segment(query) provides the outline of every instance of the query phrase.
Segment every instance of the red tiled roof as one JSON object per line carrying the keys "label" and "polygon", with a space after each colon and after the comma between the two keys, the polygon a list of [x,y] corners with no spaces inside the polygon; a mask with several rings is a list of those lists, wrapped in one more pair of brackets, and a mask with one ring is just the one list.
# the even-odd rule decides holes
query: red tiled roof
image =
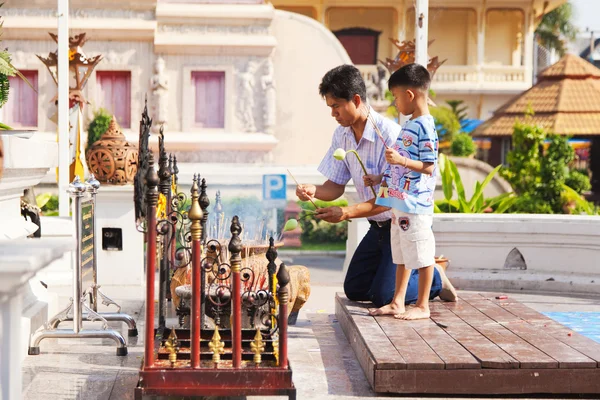
{"label": "red tiled roof", "polygon": [[529,121],[540,125],[554,133],[565,135],[600,135],[600,70],[588,62],[575,55],[567,55],[541,73],[537,84],[531,88],[508,102],[497,110],[492,118],[482,124],[473,132],[473,136],[508,136],[512,135],[515,120],[525,120],[525,115],[532,110],[534,114]]}

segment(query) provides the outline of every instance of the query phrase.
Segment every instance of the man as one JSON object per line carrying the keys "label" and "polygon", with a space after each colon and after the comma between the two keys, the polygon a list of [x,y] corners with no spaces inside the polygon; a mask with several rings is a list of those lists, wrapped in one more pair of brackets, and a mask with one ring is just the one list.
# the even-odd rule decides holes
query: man
{"label": "man", "polygon": [[[299,185],[295,193],[301,200],[306,201],[315,198],[326,201],[335,200],[344,194],[346,185],[351,178],[363,203],[348,207],[335,207],[319,210],[319,217],[329,222],[339,222],[347,219],[351,213],[355,218],[368,216],[371,227],[357,248],[350,263],[344,283],[344,292],[349,299],[355,301],[371,301],[378,307],[389,304],[394,294],[396,266],[392,260],[390,238],[391,212],[385,207],[374,205],[373,189],[363,184],[364,172],[357,157],[351,154],[342,161],[332,158],[336,149],[355,150],[363,162],[368,174],[381,174],[386,166],[384,140],[387,146],[392,146],[400,132],[400,126],[377,113],[366,104],[366,87],[359,70],[352,65],[342,65],[331,70],[324,76],[319,87],[319,92],[331,109],[331,115],[335,118],[339,125],[334,132],[331,146],[321,163],[318,169],[327,179],[322,185]],[[406,304],[412,304],[417,300],[418,290],[418,272],[416,271],[410,276],[406,296]],[[442,293],[443,285],[442,278],[443,270],[436,269],[431,290],[431,299]],[[383,139],[379,138],[372,123],[371,118],[382,133]],[[373,188],[376,194],[379,188],[377,184]],[[366,208],[364,213],[364,204],[370,201]]]}

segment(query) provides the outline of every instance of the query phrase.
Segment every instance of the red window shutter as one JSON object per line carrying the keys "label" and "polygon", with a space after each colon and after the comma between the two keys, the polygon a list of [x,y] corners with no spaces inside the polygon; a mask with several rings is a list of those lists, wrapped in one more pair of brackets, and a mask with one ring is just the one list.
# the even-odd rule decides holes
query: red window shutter
{"label": "red window shutter", "polygon": [[21,72],[27,79],[35,89],[35,91],[25,82],[19,76],[9,77],[10,86],[9,99],[3,108],[4,114],[4,122],[13,127],[37,127],[38,123],[38,95],[36,92],[38,89],[38,72],[34,70],[23,70]]}
{"label": "red window shutter", "polygon": [[222,71],[192,71],[192,80],[195,92],[195,113],[194,122],[196,126],[207,128],[224,128],[225,88],[225,73]]}
{"label": "red window shutter", "polygon": [[98,86],[100,90],[99,101],[98,106],[105,108],[117,118],[117,121],[121,127],[127,129],[131,128],[131,71],[97,71],[96,75]]}

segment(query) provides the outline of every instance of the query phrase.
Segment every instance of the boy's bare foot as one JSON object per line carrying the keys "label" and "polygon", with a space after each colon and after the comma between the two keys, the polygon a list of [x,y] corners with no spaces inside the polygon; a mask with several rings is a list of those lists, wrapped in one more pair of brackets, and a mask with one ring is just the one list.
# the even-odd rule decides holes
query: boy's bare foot
{"label": "boy's bare foot", "polygon": [[439,295],[440,299],[444,301],[451,302],[456,302],[458,298],[456,290],[446,275],[444,269],[440,266],[438,264],[434,264],[434,266],[439,273],[442,281],[442,288]]}
{"label": "boy's bare foot", "polygon": [[394,315],[401,314],[405,312],[405,307],[402,305],[398,305],[394,303],[391,303],[384,306],[374,310],[370,310],[370,315],[374,316],[385,315]]}
{"label": "boy's bare foot", "polygon": [[430,317],[430,313],[429,308],[423,308],[418,306],[409,309],[405,313],[394,315],[395,318],[405,320],[411,320],[426,319]]}

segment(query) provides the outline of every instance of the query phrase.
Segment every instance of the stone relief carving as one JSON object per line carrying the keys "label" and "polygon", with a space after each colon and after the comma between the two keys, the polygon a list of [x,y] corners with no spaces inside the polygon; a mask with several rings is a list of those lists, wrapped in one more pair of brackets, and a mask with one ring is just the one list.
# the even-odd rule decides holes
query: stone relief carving
{"label": "stone relief carving", "polygon": [[237,113],[239,118],[243,125],[242,130],[246,132],[252,133],[256,132],[256,128],[254,116],[255,100],[255,74],[257,70],[257,63],[254,61],[249,61],[246,67],[246,71],[238,74],[239,82],[237,96]]}
{"label": "stone relief carving", "polygon": [[186,25],[180,24],[176,25],[172,24],[162,24],[158,26],[158,32],[188,34],[186,33],[199,34],[211,34],[211,33],[227,35],[228,34],[239,34],[262,35],[269,35],[269,26],[254,25],[244,26],[232,26],[210,25]]}
{"label": "stone relief carving", "polygon": [[168,94],[169,86],[168,75],[165,71],[165,62],[162,57],[158,57],[155,62],[154,67],[154,75],[152,76],[150,84],[152,92],[152,107],[153,131],[157,133],[162,125],[166,131],[168,129],[167,125],[168,119]]}
{"label": "stone relief carving", "polygon": [[265,73],[261,79],[261,85],[264,92],[264,114],[263,112],[264,129],[265,133],[273,135],[276,121],[276,89],[273,63],[271,59],[268,59],[265,65]]}
{"label": "stone relief carving", "polygon": [[104,60],[109,64],[121,66],[133,64],[137,64],[132,59],[135,55],[136,51],[134,50],[116,51],[112,49],[105,53]]}
{"label": "stone relief carving", "polygon": [[22,51],[18,50],[12,54],[12,64],[16,66],[17,67],[26,65],[34,60],[34,54],[32,53],[26,53]]}
{"label": "stone relief carving", "polygon": [[[74,9],[69,12],[71,17],[78,18],[117,18],[151,20],[155,20],[155,13],[151,11],[117,10],[113,9]],[[32,8],[7,8],[2,11],[4,17],[14,16],[21,17],[26,17],[30,16],[37,17],[41,17],[56,18],[56,9]]]}

